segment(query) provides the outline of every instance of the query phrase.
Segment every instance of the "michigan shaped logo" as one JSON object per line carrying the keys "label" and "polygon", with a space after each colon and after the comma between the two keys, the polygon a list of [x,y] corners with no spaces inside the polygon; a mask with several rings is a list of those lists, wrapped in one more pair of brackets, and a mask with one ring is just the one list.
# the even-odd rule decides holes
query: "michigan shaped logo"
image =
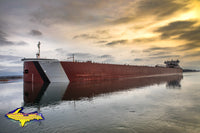
{"label": "michigan shaped logo", "polygon": [[22,112],[23,108],[23,107],[19,108],[18,108],[10,112],[5,115],[8,119],[13,119],[11,120],[19,121],[21,126],[24,127],[25,123],[28,122],[35,120],[37,121],[44,120],[44,118],[41,113],[38,113],[37,111],[29,113],[24,113]]}

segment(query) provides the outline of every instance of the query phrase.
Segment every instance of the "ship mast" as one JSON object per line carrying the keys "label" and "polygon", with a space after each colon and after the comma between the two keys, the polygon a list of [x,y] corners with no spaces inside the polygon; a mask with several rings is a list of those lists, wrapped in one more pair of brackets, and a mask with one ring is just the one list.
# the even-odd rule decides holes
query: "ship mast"
{"label": "ship mast", "polygon": [[36,58],[40,58],[40,47],[41,43],[39,41],[37,47],[38,45],[38,52],[36,54]]}
{"label": "ship mast", "polygon": [[67,58],[68,59],[73,58],[73,62],[75,62],[75,58],[73,53],[72,56]]}
{"label": "ship mast", "polygon": [[72,55],[73,61],[74,63],[74,54]]}

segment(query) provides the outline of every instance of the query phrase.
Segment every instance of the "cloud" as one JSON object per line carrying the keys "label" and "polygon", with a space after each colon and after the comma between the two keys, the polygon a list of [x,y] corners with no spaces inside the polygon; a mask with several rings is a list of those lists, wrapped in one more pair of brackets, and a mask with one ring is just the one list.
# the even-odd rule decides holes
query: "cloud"
{"label": "cloud", "polygon": [[[23,58],[19,56],[9,55],[0,55],[1,62],[0,67],[0,76],[15,75],[22,75],[23,68],[21,59]],[[10,63],[8,64],[13,64],[11,65],[3,65],[5,61],[6,64]]]}
{"label": "cloud", "polygon": [[195,48],[200,48],[200,42],[193,42],[191,43],[187,43],[183,45],[177,47],[177,50],[181,51],[192,50],[197,49]]}
{"label": "cloud", "polygon": [[8,41],[7,38],[8,35],[2,31],[0,29],[0,46],[4,46],[13,45],[15,44],[11,41]]}
{"label": "cloud", "polygon": [[153,17],[160,20],[173,15],[179,11],[187,10],[187,6],[188,2],[187,1],[183,1],[179,2],[175,0],[161,0],[163,1],[155,0],[138,0],[138,1],[130,3],[129,4],[129,5],[124,12],[124,15],[110,22],[113,24],[121,24],[128,23],[136,21],[140,21],[144,20],[144,18],[155,16]]}
{"label": "cloud", "polygon": [[29,45],[27,43],[23,41],[19,41],[19,42],[14,43],[17,45]]}
{"label": "cloud", "polygon": [[152,56],[147,58],[152,59],[162,59],[175,58],[179,58],[181,56],[179,55],[164,55],[162,56]]}
{"label": "cloud", "polygon": [[95,35],[87,34],[79,34],[81,35],[77,35],[72,38],[75,39],[82,38],[85,39],[98,39],[99,37]]}
{"label": "cloud", "polygon": [[137,7],[138,7],[136,11],[140,13],[144,13],[140,15],[143,16],[143,14],[154,15],[156,15],[160,18],[167,17],[171,15],[172,15],[178,11],[185,9],[186,11],[188,2],[186,1],[181,1],[179,2],[175,0],[161,0],[163,1],[155,0],[140,0]]}
{"label": "cloud", "polygon": [[148,53],[148,57],[149,55],[148,59],[166,59],[173,58],[171,59],[178,58],[181,56],[178,54],[173,54],[174,50],[176,50],[176,47],[153,47],[143,50],[143,52]]}
{"label": "cloud", "polygon": [[105,45],[110,46],[116,45],[119,44],[124,44],[128,42],[128,40],[117,40],[110,42],[105,44]]}
{"label": "cloud", "polygon": [[174,47],[153,47],[143,50],[143,52],[150,52],[163,50],[164,51],[168,51],[172,49]]}
{"label": "cloud", "polygon": [[189,42],[190,43],[186,43],[180,46],[176,47],[178,51],[186,50],[190,50],[195,49],[200,47],[200,26],[196,26],[194,25],[198,22],[193,20],[189,20],[187,21],[178,21],[172,22],[165,26],[161,27],[154,31],[156,32],[160,32],[161,34],[161,39],[168,39],[174,37],[172,36],[177,36],[173,39],[182,40],[184,40]]}
{"label": "cloud", "polygon": [[0,55],[0,58],[2,62],[5,61],[5,62],[16,63],[21,63],[21,59],[24,57],[10,55]]}
{"label": "cloud", "polygon": [[87,40],[92,39],[99,41],[96,43],[103,43],[104,42],[105,44],[105,39],[110,39],[111,37],[110,32],[109,34],[109,30],[97,30],[89,33],[79,34],[74,36],[73,39],[79,39],[79,38]]}
{"label": "cloud", "polygon": [[184,1],[178,2],[175,0],[161,0],[163,1],[155,0],[134,0],[136,1],[130,0],[115,0],[115,2],[112,0],[83,0],[85,1],[79,0],[74,1],[68,0],[63,0],[55,1],[57,0],[50,1],[44,0],[43,4],[38,4],[38,7],[34,7],[37,9],[31,14],[31,21],[40,23],[45,24],[67,23],[75,25],[78,24],[78,25],[82,24],[87,25],[112,24],[116,24],[127,23],[140,19],[138,20],[143,19],[148,16],[155,16],[159,19],[170,16],[177,12],[181,10],[185,10],[188,3]]}
{"label": "cloud", "polygon": [[163,52],[157,52],[150,55],[156,56],[159,55],[165,55],[171,53],[168,51],[169,52],[165,51],[161,51]]}
{"label": "cloud", "polygon": [[106,12],[106,9],[109,4],[112,1],[108,0],[100,0],[102,1],[96,0],[83,0],[85,1],[79,0],[74,1],[70,0],[61,0],[57,1],[57,0],[50,1],[50,2],[46,0],[45,4],[40,4],[37,10],[30,14],[32,15],[31,21],[36,22],[38,22],[44,24],[55,24],[60,23],[79,24],[95,24],[101,22],[103,22],[107,15],[102,12]]}
{"label": "cloud", "polygon": [[115,59],[112,55],[106,54],[99,56],[96,57],[102,59],[98,61],[100,61],[106,63],[112,63],[116,60]]}
{"label": "cloud", "polygon": [[[110,54],[116,57],[116,62],[124,62],[128,56],[134,55],[137,64],[138,63],[150,64],[158,61],[157,59],[147,62],[145,59],[149,56],[154,58],[172,55],[183,55],[185,50],[191,51],[199,49],[199,18],[198,20],[196,5],[192,5],[197,1],[181,0],[114,0],[74,0],[41,0],[21,0],[19,1],[3,0],[0,5],[0,30],[0,46],[14,46],[12,47],[6,47],[7,49],[1,49],[2,53],[0,54],[8,54],[8,49],[11,49],[20,50],[18,46],[27,45],[26,41],[34,42],[35,37],[39,37],[45,34],[45,36],[42,41],[46,41],[49,45],[47,51],[61,47],[62,49],[57,49],[55,53],[52,52],[52,56],[58,57],[64,59],[75,51],[75,59],[83,59],[81,60],[94,59],[99,61],[106,60],[114,58],[105,55]],[[26,57],[30,56],[31,52],[26,52]],[[93,48],[93,50],[89,52],[90,44]],[[48,52],[43,53],[44,56],[48,57]],[[184,21],[176,21],[180,19],[189,19]],[[26,48],[31,50],[32,44]],[[134,51],[130,52],[131,50],[141,50],[138,52]],[[133,58],[126,62],[135,60]],[[174,43],[176,47],[171,47]],[[139,60],[143,58],[144,58],[140,63]],[[22,19],[24,23],[20,23]],[[91,45],[93,43],[97,43],[95,45]],[[188,59],[184,59],[185,63]],[[17,53],[21,54],[18,50]],[[133,44],[135,48],[133,49]]]}
{"label": "cloud", "polygon": [[189,30],[186,31],[177,38],[179,39],[184,39],[190,41],[196,42],[200,42],[200,26],[196,27],[193,27]]}
{"label": "cloud", "polygon": [[42,34],[43,33],[37,30],[31,30],[30,33],[31,35],[36,36],[41,36]]}
{"label": "cloud", "polygon": [[115,20],[110,23],[113,24],[119,24],[128,23],[134,21],[138,19],[136,16],[128,17],[129,16],[125,17],[122,17]]}
{"label": "cloud", "polygon": [[131,50],[130,53],[137,53],[142,51],[136,50]]}
{"label": "cloud", "polygon": [[27,45],[27,43],[23,41],[16,42],[12,41],[10,41],[7,39],[8,35],[4,32],[0,30],[0,46],[5,46],[18,45]]}
{"label": "cloud", "polygon": [[185,56],[184,54],[184,57],[198,57],[200,60],[200,51],[196,51],[191,53],[188,54],[188,52]]}
{"label": "cloud", "polygon": [[159,39],[155,37],[149,38],[144,38],[146,37],[142,38],[133,39],[133,42],[141,43],[145,43],[152,42],[157,40]]}
{"label": "cloud", "polygon": [[98,43],[107,43],[109,41],[97,41],[99,42],[95,42]]}
{"label": "cloud", "polygon": [[157,30],[155,31],[160,32],[172,31],[177,30],[187,30],[187,29],[192,27],[197,21],[193,21],[187,20],[189,21],[175,21],[170,23],[166,26],[161,27]]}
{"label": "cloud", "polygon": [[67,51],[62,48],[58,48],[54,50],[59,53],[65,53]]}
{"label": "cloud", "polygon": [[135,58],[134,61],[143,61],[143,59],[141,58]]}
{"label": "cloud", "polygon": [[99,58],[113,58],[113,56],[111,55],[106,54],[104,55],[99,56]]}
{"label": "cloud", "polygon": [[160,27],[156,30],[154,31],[157,32],[161,33],[161,39],[168,39],[173,36],[178,36],[176,35],[180,36],[176,38],[179,39],[187,39],[183,37],[186,36],[183,34],[185,34],[189,31],[191,34],[190,30],[194,28],[193,25],[198,21],[191,21],[187,20],[189,21],[178,21],[172,22],[165,26],[161,27]]}

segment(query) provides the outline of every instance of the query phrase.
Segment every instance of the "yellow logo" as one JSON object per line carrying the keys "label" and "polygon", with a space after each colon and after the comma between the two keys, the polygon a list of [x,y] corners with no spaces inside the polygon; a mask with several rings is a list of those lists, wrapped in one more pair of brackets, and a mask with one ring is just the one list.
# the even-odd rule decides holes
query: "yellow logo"
{"label": "yellow logo", "polygon": [[6,117],[13,120],[18,121],[22,124],[20,124],[23,128],[25,124],[25,123],[31,121],[35,120],[39,121],[40,120],[44,120],[44,118],[41,113],[36,112],[38,111],[29,113],[24,113],[22,112],[23,108],[23,107],[20,108],[18,108],[10,112],[5,115]]}

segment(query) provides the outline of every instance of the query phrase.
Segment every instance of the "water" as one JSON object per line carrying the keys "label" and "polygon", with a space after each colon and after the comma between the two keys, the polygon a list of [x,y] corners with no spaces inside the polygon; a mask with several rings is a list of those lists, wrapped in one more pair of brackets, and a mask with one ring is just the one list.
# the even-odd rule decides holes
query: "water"
{"label": "water", "polygon": [[[150,77],[146,78],[139,78],[127,80],[107,81],[106,82],[61,84],[57,83],[53,84],[33,84],[23,83],[21,79],[15,82],[4,83],[0,83],[0,133],[8,133],[13,132],[17,133],[24,132],[30,133],[41,132],[46,133],[53,132],[94,133],[105,133],[109,132],[120,133],[153,133],[157,132],[162,133],[200,133],[200,73],[184,73],[183,76]],[[28,122],[23,128],[20,126],[18,121],[13,121],[6,118],[5,114],[19,107],[24,107],[23,112],[27,113],[35,111],[38,111],[43,114],[45,120]]]}

